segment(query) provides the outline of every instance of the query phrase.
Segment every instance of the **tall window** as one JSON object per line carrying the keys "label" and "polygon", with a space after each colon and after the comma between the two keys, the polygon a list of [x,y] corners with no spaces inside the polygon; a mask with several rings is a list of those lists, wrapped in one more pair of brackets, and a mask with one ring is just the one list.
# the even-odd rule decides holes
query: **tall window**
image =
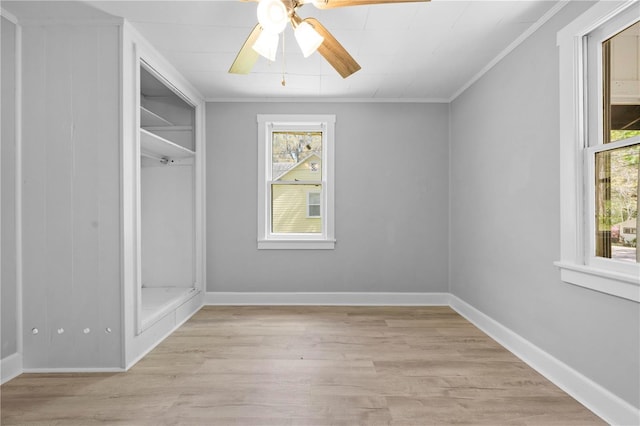
{"label": "tall window", "polygon": [[[589,249],[592,264],[622,270],[628,269],[623,264],[636,264],[640,262],[640,252],[637,248],[637,239],[635,235],[624,231],[638,226],[638,217],[640,158],[640,52],[640,20],[628,25],[623,21],[614,20],[589,34],[587,38],[587,122],[586,153],[589,170],[585,186],[588,191],[589,209],[592,213],[589,225],[591,245]],[[609,259],[615,262],[602,263],[601,259]]]}
{"label": "tall window", "polygon": [[635,231],[638,227],[640,163],[640,19],[640,3],[599,1],[560,31],[558,37],[560,65],[561,243],[561,260],[555,263],[560,268],[563,281],[631,300],[640,302],[640,258]]}
{"label": "tall window", "polygon": [[331,115],[258,115],[259,136],[259,186],[258,249],[330,249],[334,247],[333,200],[333,132],[335,117]]}

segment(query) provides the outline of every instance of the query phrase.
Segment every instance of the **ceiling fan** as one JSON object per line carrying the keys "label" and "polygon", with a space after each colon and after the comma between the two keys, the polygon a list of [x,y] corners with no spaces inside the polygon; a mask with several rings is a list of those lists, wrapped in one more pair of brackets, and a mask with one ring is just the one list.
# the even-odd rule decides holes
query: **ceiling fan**
{"label": "ceiling fan", "polygon": [[360,65],[317,19],[311,17],[303,19],[298,16],[297,10],[305,4],[310,3],[320,9],[327,9],[350,6],[380,4],[415,2],[427,2],[431,0],[243,0],[258,2],[258,23],[250,34],[237,55],[228,73],[241,74],[249,74],[260,54],[273,62],[275,58],[280,34],[284,31],[289,22],[293,28],[295,37],[305,58],[317,50],[344,79],[361,69]]}

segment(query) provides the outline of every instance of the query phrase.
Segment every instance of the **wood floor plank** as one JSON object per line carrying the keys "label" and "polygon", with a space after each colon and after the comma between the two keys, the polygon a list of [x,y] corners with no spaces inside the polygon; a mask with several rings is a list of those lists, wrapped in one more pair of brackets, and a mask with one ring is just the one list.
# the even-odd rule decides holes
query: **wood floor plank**
{"label": "wood floor plank", "polygon": [[1,424],[6,425],[52,424],[71,425],[279,425],[445,425],[449,424],[526,425],[580,425],[605,424],[600,419],[448,307],[416,307],[227,306],[204,308],[126,373],[76,374],[24,374],[1,387]]}

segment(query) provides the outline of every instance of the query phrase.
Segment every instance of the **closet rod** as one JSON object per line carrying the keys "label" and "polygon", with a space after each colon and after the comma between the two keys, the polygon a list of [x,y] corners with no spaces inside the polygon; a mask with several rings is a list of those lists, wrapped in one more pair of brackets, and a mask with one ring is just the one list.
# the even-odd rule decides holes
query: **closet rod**
{"label": "closet rod", "polygon": [[150,154],[149,153],[141,152],[141,156],[151,159],[156,160],[165,165],[174,161],[166,157],[161,157]]}

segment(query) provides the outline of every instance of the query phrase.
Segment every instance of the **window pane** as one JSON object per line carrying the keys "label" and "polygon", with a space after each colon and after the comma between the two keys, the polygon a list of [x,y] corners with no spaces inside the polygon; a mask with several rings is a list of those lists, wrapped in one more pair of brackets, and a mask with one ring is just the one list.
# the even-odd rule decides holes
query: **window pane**
{"label": "window pane", "polygon": [[631,262],[638,262],[637,241],[639,191],[638,186],[640,171],[640,143],[626,147],[597,153],[595,158],[596,176],[596,256]]}
{"label": "window pane", "polygon": [[309,205],[309,217],[320,217],[320,205]]}
{"label": "window pane", "polygon": [[309,196],[309,204],[312,205],[319,205],[320,203],[320,193],[312,192],[310,192],[308,198]]}
{"label": "window pane", "polygon": [[[308,193],[323,190],[321,185],[290,184],[274,182],[271,186],[272,190],[272,233],[305,233],[320,234],[322,231],[322,218],[318,217],[308,217],[307,203],[308,199]],[[320,214],[318,205],[318,215]]]}
{"label": "window pane", "polygon": [[604,120],[605,126],[604,143],[613,142],[626,139],[640,135],[640,22],[637,22],[603,43],[604,111]]}
{"label": "window pane", "polygon": [[321,160],[322,158],[322,132],[273,132],[272,137],[272,179],[280,181],[322,181],[322,176]]}

